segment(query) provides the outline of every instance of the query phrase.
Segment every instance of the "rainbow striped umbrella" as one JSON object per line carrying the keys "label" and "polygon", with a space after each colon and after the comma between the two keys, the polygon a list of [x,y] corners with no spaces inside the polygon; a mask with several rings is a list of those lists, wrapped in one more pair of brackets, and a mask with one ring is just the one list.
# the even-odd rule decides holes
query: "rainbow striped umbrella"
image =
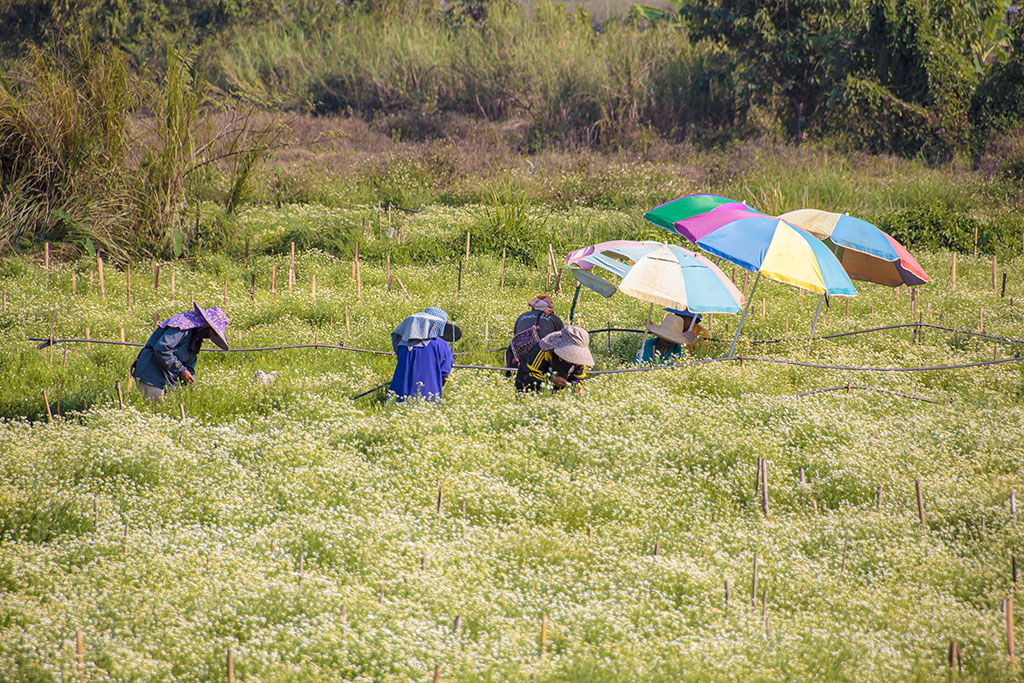
{"label": "rainbow striped umbrella", "polygon": [[644,214],[644,219],[657,226],[672,232],[676,232],[674,227],[677,222],[712,210],[723,205],[735,205],[741,207],[745,205],[733,199],[711,194],[691,194],[670,201],[654,207]]}
{"label": "rainbow striped umbrella", "polygon": [[800,209],[785,213],[779,218],[802,229],[821,240],[834,252],[851,279],[895,287],[902,285],[915,286],[928,282],[930,277],[904,247],[895,239],[869,222],[848,215],[812,209]]}
{"label": "rainbow striped umbrella", "polygon": [[[854,296],[857,290],[835,256],[820,240],[780,219],[732,204],[720,207],[673,223],[673,230],[706,251],[757,274],[729,353],[732,357],[751,300],[761,275],[822,294]],[[820,303],[812,326],[812,336],[820,309]]]}

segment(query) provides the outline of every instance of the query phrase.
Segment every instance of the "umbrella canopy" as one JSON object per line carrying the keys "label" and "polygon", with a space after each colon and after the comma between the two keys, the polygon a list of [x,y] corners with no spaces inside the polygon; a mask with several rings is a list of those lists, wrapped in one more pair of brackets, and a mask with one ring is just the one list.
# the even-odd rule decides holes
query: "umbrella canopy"
{"label": "umbrella canopy", "polygon": [[679,221],[710,211],[722,205],[733,204],[743,208],[743,204],[735,200],[712,194],[691,194],[664,203],[653,208],[644,214],[644,219],[651,223],[674,233],[674,224]]}
{"label": "umbrella canopy", "polygon": [[[615,289],[635,298],[657,305],[703,313],[712,312],[735,313],[741,309],[744,297],[724,273],[706,257],[675,246],[652,242],[612,241],[593,245],[573,252],[566,257],[570,270],[581,284],[605,296]],[[621,278],[618,287],[591,272],[596,266]]]}
{"label": "umbrella canopy", "polygon": [[852,279],[895,287],[902,285],[914,286],[926,283],[930,278],[920,265],[898,241],[869,222],[847,215],[813,209],[801,209],[785,213],[779,218],[802,229],[821,240],[831,249]]}
{"label": "umbrella canopy", "polygon": [[820,240],[782,220],[749,210],[744,210],[731,206],[721,206],[713,210],[677,222],[674,230],[701,248],[749,271],[762,274],[766,277],[823,294],[854,296],[858,291],[835,256]]}

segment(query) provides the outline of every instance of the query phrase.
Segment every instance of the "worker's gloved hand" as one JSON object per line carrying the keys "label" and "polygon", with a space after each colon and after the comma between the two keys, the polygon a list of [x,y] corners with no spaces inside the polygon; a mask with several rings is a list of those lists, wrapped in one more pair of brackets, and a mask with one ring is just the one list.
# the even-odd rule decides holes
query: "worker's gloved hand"
{"label": "worker's gloved hand", "polygon": [[556,375],[551,379],[553,385],[557,388],[564,388],[567,386],[568,382],[566,378]]}
{"label": "worker's gloved hand", "polygon": [[195,381],[195,379],[191,372],[187,368],[181,374],[180,378],[183,382],[187,384],[191,383]]}

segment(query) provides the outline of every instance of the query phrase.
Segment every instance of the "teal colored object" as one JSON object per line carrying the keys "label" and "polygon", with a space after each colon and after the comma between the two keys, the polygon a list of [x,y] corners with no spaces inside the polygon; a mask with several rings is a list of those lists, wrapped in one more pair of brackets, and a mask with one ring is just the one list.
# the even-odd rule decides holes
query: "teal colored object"
{"label": "teal colored object", "polygon": [[742,204],[733,199],[711,194],[691,194],[662,204],[653,208],[644,214],[644,219],[651,223],[671,232],[675,232],[674,223],[710,211],[724,204]]}

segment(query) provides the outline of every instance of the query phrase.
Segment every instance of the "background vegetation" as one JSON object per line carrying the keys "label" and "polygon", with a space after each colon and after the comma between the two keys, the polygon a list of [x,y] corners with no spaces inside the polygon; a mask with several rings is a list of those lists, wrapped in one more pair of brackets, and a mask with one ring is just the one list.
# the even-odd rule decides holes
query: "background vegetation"
{"label": "background vegetation", "polygon": [[[241,204],[261,198],[290,203],[327,186],[355,188],[360,198],[410,208],[433,202],[482,201],[498,186],[531,192],[486,164],[464,164],[463,154],[484,151],[487,161],[524,165],[550,184],[576,185],[573,202],[646,208],[653,194],[591,183],[595,166],[625,179],[647,161],[713,190],[790,197],[788,176],[805,175],[786,163],[818,154],[847,169],[892,168],[888,155],[914,161],[889,186],[938,170],[987,189],[967,201],[953,187],[909,203],[892,204],[888,188],[821,208],[865,210],[912,244],[938,245],[978,226],[983,249],[1009,244],[1021,221],[1020,185],[1024,166],[1024,43],[1020,10],[1004,0],[972,3],[798,2],[750,3],[684,2],[660,9],[636,6],[613,17],[595,7],[477,0],[435,5],[419,2],[134,2],[9,0],[0,10],[0,49],[4,66],[0,91],[0,249],[26,251],[48,240],[74,254],[95,248],[122,259],[126,254],[172,256],[237,241],[231,218]],[[285,145],[319,164],[262,164]],[[735,164],[753,145],[761,168]],[[559,152],[590,160],[550,165]],[[202,201],[214,199],[222,211],[203,212]],[[365,138],[338,146],[342,136]]]}

